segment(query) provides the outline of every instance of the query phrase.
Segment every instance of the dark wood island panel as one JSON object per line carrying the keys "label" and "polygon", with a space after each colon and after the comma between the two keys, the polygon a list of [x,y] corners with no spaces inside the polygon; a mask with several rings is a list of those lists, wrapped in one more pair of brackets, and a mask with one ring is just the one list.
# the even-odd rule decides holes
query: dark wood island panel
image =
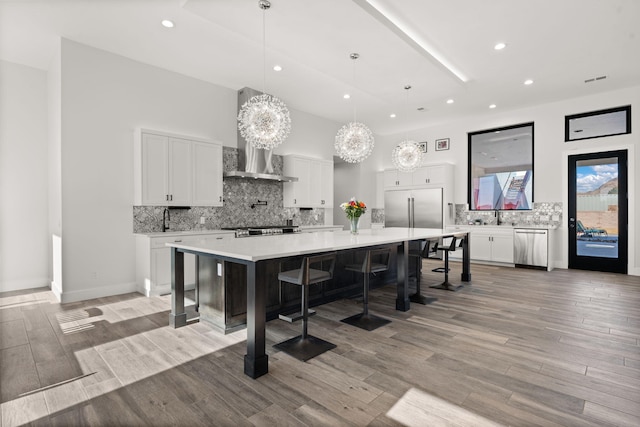
{"label": "dark wood island panel", "polygon": [[[247,306],[246,295],[246,265],[231,262],[210,256],[199,256],[197,266],[197,278],[199,289],[199,308],[200,320],[205,321],[226,334],[245,327]],[[268,260],[260,264],[256,273],[257,286],[265,287],[267,291],[267,299],[266,308],[267,320],[276,319],[277,315],[300,311],[301,287],[279,281],[277,277],[279,272],[299,267],[302,257],[295,257],[290,259],[280,260]],[[362,294],[362,275],[344,270],[343,266],[357,261],[364,253],[356,249],[338,252],[335,274],[333,279],[311,289],[309,294],[311,307],[342,299],[355,297]],[[391,270],[371,277],[371,287],[375,288],[394,283],[396,279],[396,252],[395,247],[392,253]],[[410,275],[415,274],[415,266],[410,266]]]}

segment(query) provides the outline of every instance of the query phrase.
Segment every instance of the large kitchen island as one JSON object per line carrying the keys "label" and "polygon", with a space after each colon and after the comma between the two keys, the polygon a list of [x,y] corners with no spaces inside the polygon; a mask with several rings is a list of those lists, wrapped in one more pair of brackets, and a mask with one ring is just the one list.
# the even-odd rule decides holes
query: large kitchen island
{"label": "large kitchen island", "polygon": [[448,231],[437,229],[403,228],[385,228],[362,230],[356,236],[347,231],[335,232],[305,233],[263,237],[255,239],[227,239],[223,240],[207,239],[194,244],[176,242],[167,244],[171,249],[172,289],[170,325],[176,328],[186,325],[187,319],[184,302],[184,254],[189,253],[201,257],[210,257],[246,266],[246,297],[247,353],[244,357],[244,373],[254,379],[268,373],[268,358],[265,345],[266,311],[267,292],[265,286],[260,286],[257,277],[262,265],[272,260],[285,260],[303,255],[318,254],[335,251],[350,251],[364,248],[391,246],[397,253],[397,287],[396,310],[408,311],[410,307],[408,283],[408,260],[410,242],[464,235],[463,244],[462,281],[469,282],[471,278],[469,256],[469,231]]}

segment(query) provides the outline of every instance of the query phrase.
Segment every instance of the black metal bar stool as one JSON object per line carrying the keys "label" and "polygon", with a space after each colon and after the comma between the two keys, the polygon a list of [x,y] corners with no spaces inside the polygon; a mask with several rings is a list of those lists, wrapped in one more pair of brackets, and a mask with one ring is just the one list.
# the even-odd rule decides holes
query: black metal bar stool
{"label": "black metal bar stool", "polygon": [[431,288],[440,289],[451,291],[456,291],[462,288],[462,285],[454,285],[449,282],[448,278],[448,274],[450,270],[449,265],[449,252],[452,252],[456,250],[456,243],[458,242],[458,238],[455,236],[453,236],[449,245],[439,247],[437,243],[436,244],[434,250],[438,251],[442,251],[444,254],[444,266],[431,270],[434,272],[444,272],[444,280],[440,285],[431,286]]}
{"label": "black metal bar stool", "polygon": [[[390,266],[391,258],[391,248],[380,248],[376,249],[367,250],[362,264],[351,264],[346,266],[345,269],[351,271],[364,273],[363,298],[363,312],[341,320],[342,322],[370,331],[374,330],[389,323],[391,321],[369,313],[368,308],[369,283],[370,275],[388,270]],[[386,263],[377,263],[373,262],[373,258],[381,258],[386,258]]]}
{"label": "black metal bar stool", "polygon": [[421,284],[422,264],[422,260],[426,258],[434,258],[433,255],[437,253],[435,249],[437,246],[437,240],[426,240],[422,249],[417,248],[415,249],[410,249],[409,254],[410,259],[416,260],[416,292],[410,295],[408,299],[412,302],[426,305],[438,300],[436,298],[432,298],[421,295]]}
{"label": "black metal bar stool", "polygon": [[[336,347],[334,344],[308,334],[308,323],[309,311],[308,307],[309,291],[309,285],[326,281],[332,279],[335,266],[336,252],[327,254],[305,257],[300,268],[279,273],[277,278],[281,281],[302,286],[301,310],[302,328],[302,334],[273,346],[274,348],[282,351],[302,361],[308,360]],[[311,268],[311,266],[319,266],[319,268]],[[282,319],[289,320],[285,315]],[[328,263],[329,268],[325,268]]]}

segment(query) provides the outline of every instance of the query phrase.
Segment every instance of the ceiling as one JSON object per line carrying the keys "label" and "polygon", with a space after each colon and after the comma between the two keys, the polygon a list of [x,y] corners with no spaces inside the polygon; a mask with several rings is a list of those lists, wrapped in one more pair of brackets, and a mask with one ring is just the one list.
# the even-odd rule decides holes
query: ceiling
{"label": "ceiling", "polygon": [[[616,89],[640,85],[640,0],[543,0],[529,1],[497,0],[271,0],[272,7],[263,14],[256,0],[0,0],[0,59],[46,69],[55,51],[58,36],[236,90],[246,86],[272,93],[294,108],[342,123],[353,120],[355,114],[377,134],[386,135],[449,121],[468,115],[486,114]],[[164,19],[175,21],[175,28],[167,29],[159,23]],[[435,57],[455,68],[463,80],[437,61]],[[497,41],[507,43],[505,50],[493,50]],[[361,55],[356,62],[348,57],[353,51]],[[274,63],[283,66],[282,72],[272,71]],[[529,86],[522,84],[527,78],[535,81]],[[263,61],[263,43],[266,43],[266,61]],[[349,100],[342,99],[345,93],[352,95]]]}

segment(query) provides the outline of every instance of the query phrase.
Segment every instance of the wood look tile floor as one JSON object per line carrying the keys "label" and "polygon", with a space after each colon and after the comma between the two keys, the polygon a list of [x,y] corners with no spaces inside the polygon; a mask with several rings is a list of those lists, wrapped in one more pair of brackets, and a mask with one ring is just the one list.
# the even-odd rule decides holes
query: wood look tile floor
{"label": "wood look tile floor", "polygon": [[[570,270],[541,271],[472,265],[473,283],[457,292],[428,289],[423,293],[439,299],[428,306],[412,305],[410,312],[395,312],[395,286],[372,290],[370,311],[393,320],[389,325],[368,333],[339,321],[362,310],[358,300],[343,300],[320,306],[310,321],[310,333],[337,344],[335,349],[304,363],[274,350],[271,345],[298,334],[300,325],[274,320],[267,324],[270,373],[254,381],[243,374],[244,331],[224,336],[198,321],[179,329],[168,328],[169,296],[150,298],[134,294],[59,305],[48,289],[0,293],[0,368],[1,426],[32,425],[73,426],[267,426],[342,425],[406,426],[640,426],[640,277]],[[437,265],[425,260],[422,286],[439,282],[442,276],[429,270]],[[454,263],[451,277],[459,278],[459,264]]]}

